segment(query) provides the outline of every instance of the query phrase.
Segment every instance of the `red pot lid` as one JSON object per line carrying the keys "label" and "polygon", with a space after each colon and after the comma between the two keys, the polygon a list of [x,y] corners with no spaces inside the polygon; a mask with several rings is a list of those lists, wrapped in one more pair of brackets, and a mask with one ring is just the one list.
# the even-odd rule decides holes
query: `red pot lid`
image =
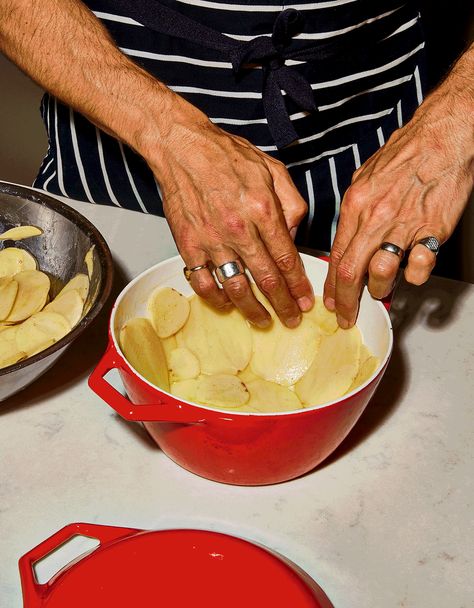
{"label": "red pot lid", "polygon": [[[149,608],[205,608],[267,608],[333,608],[327,597],[310,577],[289,561],[260,546],[229,535],[199,530],[142,531],[85,524],[71,524],[21,558],[20,565],[25,608]],[[102,543],[97,549],[69,565],[46,584],[39,585],[34,578],[32,567],[34,563],[77,534],[99,539]]]}

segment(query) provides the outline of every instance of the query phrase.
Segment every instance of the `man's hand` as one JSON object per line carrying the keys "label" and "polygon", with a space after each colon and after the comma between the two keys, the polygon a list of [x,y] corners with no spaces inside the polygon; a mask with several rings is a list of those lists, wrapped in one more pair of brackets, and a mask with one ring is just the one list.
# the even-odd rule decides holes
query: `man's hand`
{"label": "man's hand", "polygon": [[[312,290],[291,237],[306,212],[306,206],[283,165],[272,159],[244,140],[230,135],[210,123],[203,113],[180,97],[121,53],[104,27],[80,0],[44,0],[35,4],[28,0],[0,0],[0,49],[45,89],[87,117],[90,121],[136,150],[150,165],[162,187],[165,211],[178,247],[188,267],[200,265],[210,260],[217,265],[240,258],[249,269],[260,288],[269,298],[281,320],[289,327],[298,326],[303,312],[313,305]],[[243,274],[226,281],[223,290],[219,290],[208,270],[192,273],[192,287],[214,305],[222,307],[231,301],[254,323],[261,326],[269,323],[269,315],[253,295]]]}
{"label": "man's hand", "polygon": [[[309,310],[313,304],[312,289],[291,236],[306,213],[306,204],[295,187],[284,165],[261,152],[246,140],[228,134],[212,124],[195,108],[177,97],[174,112],[173,128],[158,142],[151,132],[145,155],[161,186],[166,216],[181,254],[188,268],[202,265],[209,261],[218,266],[226,262],[240,259],[249,270],[260,289],[269,299],[280,318],[288,327],[296,327],[301,319],[301,311]],[[246,275],[238,275],[224,282],[223,289],[219,289],[209,269],[202,269],[191,274],[191,285],[198,294],[217,307],[223,307],[231,302],[237,306],[249,320],[258,326],[265,327],[270,323],[270,315],[254,296]]]}
{"label": "man's hand", "polygon": [[368,272],[368,288],[373,297],[380,299],[390,294],[401,262],[397,255],[380,249],[382,243],[388,241],[410,251],[405,274],[407,281],[417,285],[424,283],[429,277],[436,260],[435,254],[422,244],[416,244],[421,238],[434,235],[441,244],[449,238],[461,216],[474,185],[474,44],[458,62],[448,77],[421,105],[410,122],[392,135],[385,145],[357,170],[343,200],[338,228],[331,253],[329,270],[325,285],[324,300],[326,307],[337,312],[340,326],[346,328],[355,324],[360,294]]}

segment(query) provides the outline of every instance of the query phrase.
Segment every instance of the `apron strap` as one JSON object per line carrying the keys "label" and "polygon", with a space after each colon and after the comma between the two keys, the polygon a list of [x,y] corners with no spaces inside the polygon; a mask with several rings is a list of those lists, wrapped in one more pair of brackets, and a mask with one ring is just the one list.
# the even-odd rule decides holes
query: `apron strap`
{"label": "apron strap", "polygon": [[[377,20],[369,21],[362,26],[345,34],[342,40],[337,36],[333,42],[317,43],[302,49],[290,50],[291,39],[304,28],[304,15],[295,9],[284,9],[275,19],[272,36],[258,36],[249,41],[241,42],[227,36],[156,1],[144,0],[114,0],[114,8],[148,28],[162,34],[180,38],[219,52],[231,62],[235,75],[239,75],[250,65],[261,65],[263,70],[262,101],[270,132],[278,149],[285,147],[298,140],[298,135],[290,119],[282,93],[282,89],[302,111],[317,112],[317,107],[311,86],[304,76],[284,63],[286,59],[305,61],[352,61],[356,50],[357,58],[374,52],[373,44],[383,39],[401,25],[405,16],[403,0],[389,0],[386,4],[395,6],[392,11],[393,18],[388,15],[379,24]],[[380,0],[367,0],[372,3]]]}

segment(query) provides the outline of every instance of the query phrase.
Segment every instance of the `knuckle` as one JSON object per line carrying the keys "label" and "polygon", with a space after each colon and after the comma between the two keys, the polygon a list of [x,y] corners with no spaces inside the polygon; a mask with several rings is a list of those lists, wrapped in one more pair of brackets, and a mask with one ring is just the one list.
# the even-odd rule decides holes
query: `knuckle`
{"label": "knuckle", "polygon": [[278,276],[270,275],[263,278],[259,281],[259,286],[261,290],[264,294],[269,295],[273,294],[278,291],[281,285],[281,282]]}
{"label": "knuckle", "polygon": [[226,219],[225,223],[227,231],[231,236],[242,237],[245,233],[246,226],[246,222],[241,217],[233,215],[229,215]]}
{"label": "knuckle", "polygon": [[357,273],[354,265],[350,262],[341,262],[338,266],[336,272],[337,281],[346,284],[352,284],[356,282],[357,278]]}
{"label": "knuckle", "polygon": [[205,299],[211,298],[214,294],[216,286],[210,281],[203,280],[201,279],[197,279],[193,286],[196,293],[201,297]]}
{"label": "knuckle", "polygon": [[393,275],[396,270],[396,266],[393,264],[392,260],[377,259],[371,263],[369,271],[375,279],[386,280],[390,279]]}
{"label": "knuckle", "polygon": [[348,213],[353,213],[354,211],[358,211],[362,209],[364,205],[364,201],[366,200],[365,191],[365,187],[364,187],[358,183],[353,183],[348,189],[345,194],[343,202],[341,206],[341,212]]}
{"label": "knuckle", "polygon": [[251,203],[252,207],[253,215],[260,219],[268,219],[272,214],[273,209],[274,205],[274,200],[268,197],[261,196],[255,200]]}
{"label": "knuckle", "polygon": [[330,259],[332,264],[339,264],[339,263],[343,256],[345,252],[344,248],[335,242],[332,247],[330,255]]}
{"label": "knuckle", "polygon": [[241,300],[249,295],[249,290],[248,285],[245,279],[243,280],[236,278],[228,280],[224,283],[224,287],[231,299],[237,300]]}
{"label": "knuckle", "polygon": [[283,254],[275,259],[275,262],[279,270],[285,273],[301,268],[301,265],[299,261],[299,255],[295,252],[289,252]]}

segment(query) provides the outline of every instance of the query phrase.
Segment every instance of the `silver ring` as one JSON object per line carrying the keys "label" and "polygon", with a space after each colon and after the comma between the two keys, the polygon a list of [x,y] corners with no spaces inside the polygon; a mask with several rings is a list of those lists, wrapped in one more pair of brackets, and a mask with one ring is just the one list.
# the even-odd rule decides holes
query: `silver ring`
{"label": "silver ring", "polygon": [[199,265],[192,268],[184,267],[183,270],[184,275],[187,281],[189,282],[191,278],[191,274],[194,272],[204,269],[208,269],[209,270],[213,269],[213,266],[211,262],[206,262],[205,264]]}
{"label": "silver ring", "polygon": [[221,284],[233,277],[245,273],[245,270],[242,264],[239,260],[234,260],[225,263],[217,267],[215,271],[216,276],[218,280]]}
{"label": "silver ring", "polygon": [[423,245],[431,251],[437,256],[439,252],[440,246],[440,244],[437,238],[432,236],[430,236],[421,239],[414,244],[419,244]]}
{"label": "silver ring", "polygon": [[395,244],[388,242],[383,242],[380,247],[381,250],[387,251],[396,255],[402,260],[405,254],[405,253],[403,249]]}

